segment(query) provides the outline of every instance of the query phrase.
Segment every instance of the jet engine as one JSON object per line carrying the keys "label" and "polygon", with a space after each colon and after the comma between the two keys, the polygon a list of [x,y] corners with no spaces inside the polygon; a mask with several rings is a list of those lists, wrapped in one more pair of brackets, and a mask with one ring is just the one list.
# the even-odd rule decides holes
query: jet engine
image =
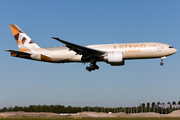
{"label": "jet engine", "polygon": [[112,65],[110,66],[120,66],[124,65],[123,54],[123,52],[115,51],[114,52],[110,52],[106,53],[105,57],[104,55],[104,60],[108,63]]}

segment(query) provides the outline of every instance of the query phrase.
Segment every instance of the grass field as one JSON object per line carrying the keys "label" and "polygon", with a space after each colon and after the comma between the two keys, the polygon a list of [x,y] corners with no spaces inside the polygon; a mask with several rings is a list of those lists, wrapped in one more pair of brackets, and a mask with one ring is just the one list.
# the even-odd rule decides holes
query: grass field
{"label": "grass field", "polygon": [[1,118],[0,120],[180,120],[180,118],[172,117],[165,117],[157,118],[159,117],[155,118],[79,118],[75,117],[77,118],[73,117],[75,118],[60,117],[45,118],[37,117],[39,118],[24,117],[18,118],[20,117],[16,117],[12,118]]}

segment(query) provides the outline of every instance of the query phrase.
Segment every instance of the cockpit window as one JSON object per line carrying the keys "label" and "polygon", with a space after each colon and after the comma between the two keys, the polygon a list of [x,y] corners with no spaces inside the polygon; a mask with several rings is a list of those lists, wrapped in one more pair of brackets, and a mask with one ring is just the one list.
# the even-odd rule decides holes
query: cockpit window
{"label": "cockpit window", "polygon": [[169,48],[173,48],[173,46],[169,46]]}

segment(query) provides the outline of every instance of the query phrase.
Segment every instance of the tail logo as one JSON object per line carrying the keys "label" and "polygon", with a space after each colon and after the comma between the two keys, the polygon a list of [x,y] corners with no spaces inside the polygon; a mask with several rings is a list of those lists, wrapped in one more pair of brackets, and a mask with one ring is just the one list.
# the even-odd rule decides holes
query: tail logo
{"label": "tail logo", "polygon": [[41,48],[32,40],[30,39],[32,38],[30,38],[16,25],[10,25],[11,30],[16,41],[19,48],[21,52],[24,52],[28,51],[32,49]]}

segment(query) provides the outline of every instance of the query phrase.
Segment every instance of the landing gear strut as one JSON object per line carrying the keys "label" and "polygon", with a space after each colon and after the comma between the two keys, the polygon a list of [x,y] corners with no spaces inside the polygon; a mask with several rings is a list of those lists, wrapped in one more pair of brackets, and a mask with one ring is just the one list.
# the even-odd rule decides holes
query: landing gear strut
{"label": "landing gear strut", "polygon": [[161,57],[161,61],[160,65],[163,66],[164,65],[163,60],[167,57]]}
{"label": "landing gear strut", "polygon": [[90,73],[92,70],[99,69],[99,66],[96,65],[96,63],[95,59],[92,59],[91,62],[90,66],[88,66],[87,65],[86,70],[88,70]]}

